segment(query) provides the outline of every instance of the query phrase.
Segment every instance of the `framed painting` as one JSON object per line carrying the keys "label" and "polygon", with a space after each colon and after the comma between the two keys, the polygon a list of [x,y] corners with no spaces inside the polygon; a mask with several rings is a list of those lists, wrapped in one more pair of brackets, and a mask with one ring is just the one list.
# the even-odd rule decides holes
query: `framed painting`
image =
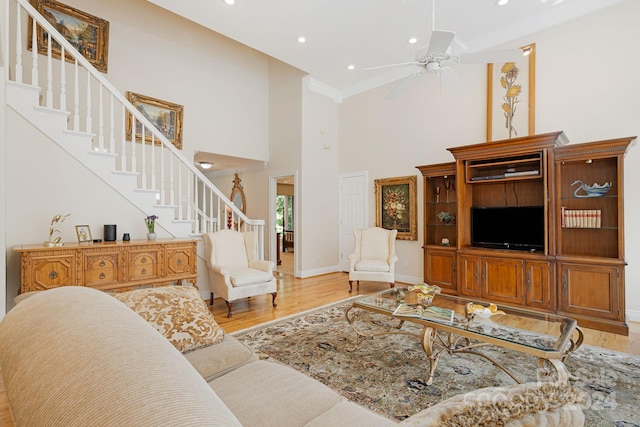
{"label": "framed painting", "polygon": [[375,179],[376,215],[376,226],[387,229],[398,229],[397,240],[417,240],[417,176],[406,176],[400,177],[380,179]]}
{"label": "framed painting", "polygon": [[[56,29],[99,71],[106,73],[108,62],[108,50],[109,22],[105,20],[74,8],[52,0],[31,0],[31,3],[49,22]],[[36,32],[38,54],[48,55],[48,33],[39,25]],[[52,57],[59,59],[61,55],[61,45],[52,39]],[[28,42],[28,47],[31,51],[33,32],[33,19],[29,19]],[[74,58],[65,52],[65,59],[69,62],[74,62]]]}
{"label": "framed painting", "polygon": [[[182,149],[182,136],[183,114],[184,106],[154,98],[130,92],[126,92],[126,96],[128,101],[136,108],[178,149]],[[126,113],[126,137],[129,142],[132,138],[132,114]],[[138,121],[136,121],[135,137],[137,142],[141,142],[142,138],[142,124]],[[145,142],[150,144],[152,140],[151,135],[145,131]],[[156,145],[161,145],[161,141],[156,141]]]}
{"label": "framed painting", "polygon": [[75,225],[78,242],[81,243],[92,242],[92,237],[89,225]]}
{"label": "framed painting", "polygon": [[521,47],[523,55],[518,61],[499,64],[488,64],[487,74],[488,78],[487,91],[487,120],[486,141],[509,139],[522,136],[533,135],[535,131],[535,64],[536,50],[535,43]]}

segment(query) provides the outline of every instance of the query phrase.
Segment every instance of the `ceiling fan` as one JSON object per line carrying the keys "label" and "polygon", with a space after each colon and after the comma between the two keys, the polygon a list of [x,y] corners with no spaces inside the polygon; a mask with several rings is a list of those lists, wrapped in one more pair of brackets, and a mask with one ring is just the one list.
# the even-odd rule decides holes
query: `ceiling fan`
{"label": "ceiling fan", "polygon": [[523,52],[519,49],[515,49],[492,51],[483,51],[457,55],[451,54],[451,47],[455,39],[455,31],[435,30],[435,0],[432,0],[432,30],[429,43],[427,48],[417,49],[415,56],[415,60],[411,61],[366,68],[362,70],[371,70],[403,66],[411,66],[416,70],[403,79],[384,99],[390,99],[399,94],[415,78],[426,73],[435,74],[441,77],[443,73],[453,70],[449,65],[460,64],[471,64],[515,61]]}

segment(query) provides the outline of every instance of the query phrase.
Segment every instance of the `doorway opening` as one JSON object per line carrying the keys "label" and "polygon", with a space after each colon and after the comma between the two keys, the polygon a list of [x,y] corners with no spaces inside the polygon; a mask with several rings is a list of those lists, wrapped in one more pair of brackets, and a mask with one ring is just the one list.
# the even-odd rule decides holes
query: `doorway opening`
{"label": "doorway opening", "polygon": [[271,247],[275,249],[276,269],[277,275],[289,275],[294,276],[296,269],[296,252],[298,251],[296,229],[296,201],[295,174],[272,177],[275,186],[272,197],[274,221],[274,234],[273,238],[276,243]]}

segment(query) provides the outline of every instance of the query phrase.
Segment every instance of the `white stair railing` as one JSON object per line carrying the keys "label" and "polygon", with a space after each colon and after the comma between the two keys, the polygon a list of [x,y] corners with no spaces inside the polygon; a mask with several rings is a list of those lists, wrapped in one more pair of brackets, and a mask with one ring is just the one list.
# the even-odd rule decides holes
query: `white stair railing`
{"label": "white stair railing", "polygon": [[[193,235],[224,229],[258,230],[262,259],[264,244],[264,220],[251,220],[241,211],[136,108],[26,0],[5,0],[5,20],[2,24],[3,62],[6,66],[5,81],[40,88],[40,108],[69,112],[68,131],[92,135],[91,151],[116,157],[115,170],[125,173],[134,173],[138,177],[137,190],[155,192],[158,206],[173,206],[175,211],[174,220],[191,222]],[[38,35],[45,40],[46,56],[38,54]],[[58,49],[65,60],[56,59]],[[32,42],[22,44],[25,39]]]}

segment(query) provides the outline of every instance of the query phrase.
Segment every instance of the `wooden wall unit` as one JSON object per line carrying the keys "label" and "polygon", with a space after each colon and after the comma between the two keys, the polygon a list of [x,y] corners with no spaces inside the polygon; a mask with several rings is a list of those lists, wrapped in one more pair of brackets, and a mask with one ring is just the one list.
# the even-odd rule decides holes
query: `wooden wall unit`
{"label": "wooden wall unit", "polygon": [[[424,178],[424,224],[425,282],[443,287],[443,292],[477,298],[481,300],[559,313],[576,318],[582,326],[628,335],[625,315],[623,191],[623,158],[635,137],[567,145],[567,140],[562,131],[507,140],[450,148],[456,162],[418,167]],[[543,248],[529,251],[475,247],[471,240],[471,207],[518,207],[542,205],[544,213],[544,243]],[[578,227],[568,227],[565,220],[567,210],[591,215],[597,211],[601,216],[601,224],[585,223]],[[582,182],[587,185],[611,183],[611,189],[603,196],[585,197],[584,191],[578,189]],[[455,232],[449,231],[437,222],[437,213],[445,208],[456,212]],[[456,201],[442,202],[443,183],[453,176]],[[450,236],[452,247],[443,247],[439,242],[445,235]],[[441,186],[439,198],[435,192]]]}
{"label": "wooden wall unit", "polygon": [[21,293],[38,290],[44,290],[64,286],[86,286],[105,291],[121,292],[148,285],[159,286],[184,280],[197,284],[197,240],[188,240],[163,239],[155,241],[139,240],[127,242],[67,244],[61,247],[50,248],[39,245],[21,245],[14,248],[15,252],[21,253]]}

